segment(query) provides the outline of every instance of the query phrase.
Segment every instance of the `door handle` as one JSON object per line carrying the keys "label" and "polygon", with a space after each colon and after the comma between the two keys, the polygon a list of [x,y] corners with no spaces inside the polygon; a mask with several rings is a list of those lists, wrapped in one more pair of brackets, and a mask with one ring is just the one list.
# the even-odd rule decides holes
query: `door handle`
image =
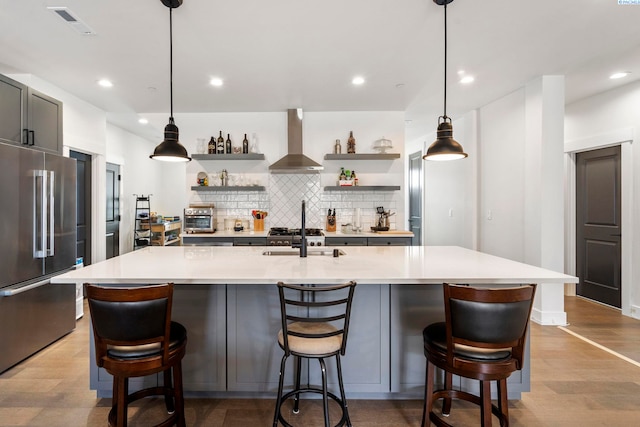
{"label": "door handle", "polygon": [[49,188],[49,201],[48,205],[49,213],[49,224],[47,228],[47,232],[49,239],[49,246],[47,249],[47,256],[54,256],[55,252],[54,244],[55,240],[55,171],[48,171],[49,177],[49,182],[48,180]]}
{"label": "door handle", "polygon": [[[36,170],[34,173],[34,178],[33,182],[34,186],[33,192],[34,196],[34,205],[33,216],[34,220],[33,227],[33,258],[46,258],[46,231],[47,225],[46,210],[47,198],[46,200],[47,178],[47,173],[43,170]],[[39,180],[41,181],[41,186],[37,185]]]}
{"label": "door handle", "polygon": [[35,145],[35,132],[33,130],[29,130],[28,132],[30,137],[30,141],[29,141],[28,145],[32,145],[31,146]]}

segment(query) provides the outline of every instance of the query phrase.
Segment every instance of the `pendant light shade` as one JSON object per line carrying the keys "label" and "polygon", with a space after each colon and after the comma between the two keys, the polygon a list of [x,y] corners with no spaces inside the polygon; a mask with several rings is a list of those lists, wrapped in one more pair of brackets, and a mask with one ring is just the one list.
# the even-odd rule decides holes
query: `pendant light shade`
{"label": "pendant light shade", "polygon": [[178,7],[182,4],[183,0],[161,0],[162,3],[169,8],[170,34],[170,104],[171,112],[169,122],[165,127],[164,134],[164,139],[155,149],[150,158],[157,160],[172,162],[187,162],[191,160],[185,147],[180,144],[179,139],[179,132],[178,128],[175,124],[173,116],[173,93],[172,72],[173,68],[172,41],[172,9]]}
{"label": "pendant light shade", "polygon": [[447,8],[447,4],[454,0],[432,0],[439,5],[444,6],[444,114],[438,119],[437,137],[436,141],[431,144],[423,158],[424,160],[444,161],[460,159],[467,157],[462,146],[453,137],[453,128],[451,118],[447,116],[446,112],[447,68],[447,17],[446,12]]}

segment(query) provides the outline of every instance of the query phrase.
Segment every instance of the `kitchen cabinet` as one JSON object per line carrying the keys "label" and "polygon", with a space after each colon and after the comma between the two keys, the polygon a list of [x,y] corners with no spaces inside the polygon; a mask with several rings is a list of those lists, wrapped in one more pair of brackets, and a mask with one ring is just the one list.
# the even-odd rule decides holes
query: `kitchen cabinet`
{"label": "kitchen cabinet", "polygon": [[358,237],[345,237],[343,236],[335,237],[325,236],[325,246],[410,246],[413,238],[409,236],[405,237],[364,237],[366,236]]}
{"label": "kitchen cabinet", "polygon": [[5,76],[0,75],[0,141],[34,148],[51,153],[62,154],[62,118],[63,108],[61,102],[26,86]]}
{"label": "kitchen cabinet", "polygon": [[325,246],[368,246],[367,237],[333,237],[325,236]]}
{"label": "kitchen cabinet", "polygon": [[235,237],[233,240],[233,246],[267,246],[267,237]]}
{"label": "kitchen cabinet", "polygon": [[[427,325],[444,320],[442,287],[425,285],[396,285],[391,287],[390,295],[391,355],[391,393],[424,394],[425,362],[422,331]],[[530,390],[530,363],[524,363],[523,370],[514,372],[508,379],[508,386],[509,398],[519,398],[522,392]],[[463,390],[477,390],[477,381],[466,379],[454,376],[454,387]],[[436,370],[439,383],[443,385],[443,376],[441,370]],[[529,342],[525,347],[525,360],[529,361]]]}
{"label": "kitchen cabinet", "polygon": [[369,237],[367,240],[369,246],[410,246],[412,242],[412,237]]}
{"label": "kitchen cabinet", "polygon": [[251,186],[192,186],[191,189],[192,191],[201,192],[217,192],[250,191],[265,191],[265,186],[253,185]]}
{"label": "kitchen cabinet", "polygon": [[[283,352],[277,343],[277,334],[281,327],[279,299],[275,285],[227,285],[228,334],[227,339],[228,371],[228,391],[277,392],[280,364]],[[365,285],[356,288],[353,304],[346,355],[342,358],[343,376],[346,393],[369,392],[389,392],[389,285]],[[310,365],[303,365],[302,380],[309,378],[312,383],[320,384],[319,365],[312,361]],[[326,359],[330,392],[337,392],[337,380],[334,357]],[[293,358],[288,359],[289,366],[286,371],[285,386],[292,387]]]}
{"label": "kitchen cabinet", "polygon": [[[188,330],[188,344],[187,351],[182,364],[183,368],[183,385],[188,391],[203,392],[217,392],[226,390],[226,329],[225,286],[191,285],[175,286],[172,309],[172,319],[182,324]],[[90,388],[97,390],[97,396],[103,398],[111,398],[113,379],[103,368],[98,368],[95,363],[90,363]],[[162,384],[162,379],[155,375],[130,379],[129,387],[131,391]],[[94,342],[92,338],[90,342],[91,362],[95,360]]]}

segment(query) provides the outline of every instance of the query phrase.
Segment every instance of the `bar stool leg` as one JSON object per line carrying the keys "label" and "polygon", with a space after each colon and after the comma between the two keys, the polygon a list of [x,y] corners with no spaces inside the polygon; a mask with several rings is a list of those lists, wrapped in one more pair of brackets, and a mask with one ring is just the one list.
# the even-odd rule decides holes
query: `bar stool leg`
{"label": "bar stool leg", "polygon": [[[448,417],[450,414],[452,403],[452,399],[449,397],[443,399],[442,408],[442,416]],[[452,380],[453,374],[449,372],[445,372],[445,390],[452,390]]]}
{"label": "bar stool leg", "polygon": [[284,373],[286,361],[288,357],[285,353],[281,361],[281,364],[279,376],[279,384],[277,397],[276,402],[275,414],[274,416],[273,427],[277,427],[278,425],[280,413],[281,402],[283,387]]}
{"label": "bar stool leg", "polygon": [[127,427],[127,409],[128,387],[128,378],[124,377],[118,377],[117,380],[114,377],[114,385],[117,389],[116,394],[116,402],[112,403],[116,405],[116,425],[119,427]]}
{"label": "bar stool leg", "polygon": [[339,354],[337,354],[336,359],[338,378],[339,385],[341,396],[346,423],[347,426],[350,427],[352,426],[349,415],[348,410],[348,406],[344,389],[341,364],[341,359]]}
{"label": "bar stool leg", "polygon": [[433,405],[433,400],[434,384],[433,384],[435,372],[435,367],[427,358],[425,373],[425,393],[422,419],[421,423],[421,427],[427,427],[431,424],[430,419],[430,415],[432,411]]}
{"label": "bar stool leg", "polygon": [[[296,367],[295,386],[295,390],[300,390],[301,364],[302,364],[300,356],[294,356],[294,360]],[[299,393],[296,393],[294,397],[294,403],[293,414],[299,414]]]}
{"label": "bar stool leg", "polygon": [[163,372],[164,383],[163,381],[164,389],[165,404],[168,414],[173,414],[175,411],[175,404],[173,399],[172,392],[173,387],[171,377],[171,369],[168,369]]}
{"label": "bar stool leg", "polygon": [[481,415],[482,427],[491,427],[492,423],[491,396],[490,381],[484,381],[480,380]]}
{"label": "bar stool leg", "polygon": [[329,413],[328,408],[327,382],[326,367],[323,358],[318,358],[321,369],[322,377],[322,385],[323,407],[324,415],[325,427],[330,427]]}
{"label": "bar stool leg", "polygon": [[184,408],[183,383],[181,363],[180,361],[176,366],[172,369],[174,378],[174,384],[175,406],[179,413],[177,421],[177,427],[186,427],[186,424]]}

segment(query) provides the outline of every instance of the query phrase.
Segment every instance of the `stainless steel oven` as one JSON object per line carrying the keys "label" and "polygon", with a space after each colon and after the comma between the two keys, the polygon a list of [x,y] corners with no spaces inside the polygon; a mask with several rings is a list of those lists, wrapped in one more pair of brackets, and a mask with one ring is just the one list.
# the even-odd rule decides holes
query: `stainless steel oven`
{"label": "stainless steel oven", "polygon": [[216,223],[215,210],[213,205],[191,205],[190,207],[184,209],[184,231],[187,233],[214,233],[216,230]]}

